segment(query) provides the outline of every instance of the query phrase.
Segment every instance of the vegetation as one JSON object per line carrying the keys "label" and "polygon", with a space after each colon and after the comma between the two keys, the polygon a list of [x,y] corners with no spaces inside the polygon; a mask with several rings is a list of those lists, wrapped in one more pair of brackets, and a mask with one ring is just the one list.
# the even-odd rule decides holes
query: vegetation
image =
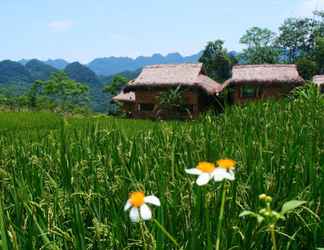
{"label": "vegetation", "polygon": [[57,69],[40,61],[36,59],[32,59],[25,64],[25,67],[31,76],[34,81],[39,80],[48,80],[51,74],[52,74],[57,71]]}
{"label": "vegetation", "polygon": [[129,80],[125,77],[121,75],[116,75],[112,80],[111,82],[106,84],[103,91],[106,93],[108,93],[114,96],[118,94],[122,89],[122,88],[126,86]]}
{"label": "vegetation", "polygon": [[231,74],[232,61],[228,54],[226,48],[225,50],[223,46],[224,42],[221,40],[216,40],[216,41],[208,43],[199,61],[204,64],[204,65],[207,75],[216,81],[221,82],[223,82],[229,78]]}
{"label": "vegetation", "polygon": [[163,118],[164,115],[167,114],[166,116],[180,119],[183,114],[188,114],[190,118],[191,114],[192,110],[191,109],[190,111],[185,102],[183,89],[179,87],[176,88],[161,92],[158,103],[156,113],[156,117],[159,118]]}
{"label": "vegetation", "polygon": [[[171,238],[184,249],[213,249],[217,237],[216,230],[220,213],[219,208],[224,204],[222,225],[220,229],[221,249],[259,249],[270,250],[272,246],[268,226],[275,223],[276,249],[306,250],[324,246],[324,197],[323,193],[324,177],[323,164],[324,106],[323,99],[313,86],[297,90],[293,99],[276,102],[251,103],[243,107],[230,107],[219,117],[207,116],[196,122],[155,122],[136,120],[125,120],[106,117],[74,117],[63,119],[54,114],[42,113],[6,113],[0,116],[0,239],[2,249],[179,249]],[[222,185],[214,182],[202,187],[195,186],[195,179],[185,173],[185,169],[195,167],[200,160],[212,162],[227,157],[237,160],[235,179],[227,189],[226,202],[221,201]],[[155,194],[160,198],[161,206],[154,209],[154,220],[133,224],[123,209],[130,191],[145,191],[146,195]],[[244,210],[257,211],[265,206],[258,196],[264,192],[271,197],[271,211],[280,211],[284,203],[291,200],[305,201],[285,215],[285,220],[270,217],[260,224],[246,216],[238,217]]]}
{"label": "vegetation", "polygon": [[275,37],[275,33],[268,29],[264,29],[257,27],[253,27],[246,32],[240,39],[240,43],[245,45],[248,47],[243,50],[242,54],[240,55],[240,59],[247,64],[262,64],[266,63],[273,64],[278,62],[279,51],[274,46]]}

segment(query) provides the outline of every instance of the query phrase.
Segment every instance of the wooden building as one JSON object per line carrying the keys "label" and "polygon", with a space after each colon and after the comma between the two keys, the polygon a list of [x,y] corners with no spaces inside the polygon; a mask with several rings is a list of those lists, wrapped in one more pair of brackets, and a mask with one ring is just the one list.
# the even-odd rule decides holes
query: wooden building
{"label": "wooden building", "polygon": [[324,75],[317,75],[313,77],[313,81],[317,86],[320,92],[320,93],[324,93]]}
{"label": "wooden building", "polygon": [[124,91],[122,91],[122,92],[112,98],[114,100],[112,101],[118,102],[122,104],[122,111],[130,117],[131,117],[134,111],[135,103],[135,93],[133,92],[124,93]]}
{"label": "wooden building", "polygon": [[[197,64],[173,64],[153,65],[144,67],[141,73],[136,79],[132,81],[124,88],[124,92],[114,98],[114,99],[126,104],[129,99],[125,98],[125,94],[134,94],[135,101],[132,101],[128,108],[132,113],[132,117],[139,118],[194,118],[198,116],[200,112],[206,111],[210,107],[215,106],[218,102],[218,94],[223,90],[223,86],[206,76],[202,63]],[[173,89],[177,89],[177,88],[181,90],[186,112],[183,112],[179,110],[161,110],[160,101],[161,93]]]}
{"label": "wooden building", "polygon": [[243,103],[247,101],[268,98],[278,98],[286,95],[297,86],[304,84],[304,81],[298,72],[296,65],[273,64],[275,65],[266,64],[262,65],[242,65],[234,66],[232,72],[232,77],[225,82],[224,86],[229,87],[230,93],[230,101],[233,103]]}

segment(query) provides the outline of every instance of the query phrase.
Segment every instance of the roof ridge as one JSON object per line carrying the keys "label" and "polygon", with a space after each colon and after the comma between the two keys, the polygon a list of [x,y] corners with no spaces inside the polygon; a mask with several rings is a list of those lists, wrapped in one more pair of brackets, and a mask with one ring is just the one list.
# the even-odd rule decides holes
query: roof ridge
{"label": "roof ridge", "polygon": [[245,65],[234,65],[233,69],[234,68],[254,68],[258,67],[267,68],[274,68],[281,67],[292,68],[296,68],[296,64],[249,64]]}
{"label": "roof ridge", "polygon": [[202,65],[202,63],[181,63],[177,64],[176,63],[172,64],[159,64],[147,65],[142,68],[157,68],[162,67],[166,68],[169,67],[186,66],[190,66],[201,67]]}

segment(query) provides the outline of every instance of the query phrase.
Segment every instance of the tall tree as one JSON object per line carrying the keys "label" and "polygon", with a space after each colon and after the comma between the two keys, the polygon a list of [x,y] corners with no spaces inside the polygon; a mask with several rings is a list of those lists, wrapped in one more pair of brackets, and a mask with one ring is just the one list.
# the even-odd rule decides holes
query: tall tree
{"label": "tall tree", "polygon": [[67,111],[67,108],[72,108],[76,106],[85,106],[88,102],[88,98],[87,94],[89,89],[86,85],[82,84],[70,79],[67,74],[62,71],[58,71],[51,75],[49,80],[44,83],[44,92],[51,98],[56,102],[63,112]]}
{"label": "tall tree", "polygon": [[199,58],[199,62],[203,63],[204,67],[206,71],[207,75],[216,81],[221,82],[223,82],[229,78],[231,73],[230,73],[232,65],[231,64],[231,60],[228,55],[227,50],[223,47],[224,43],[225,42],[221,40],[217,40],[213,42],[208,42],[207,46],[206,46],[200,59]]}
{"label": "tall tree", "polygon": [[311,80],[318,70],[318,66],[317,66],[316,62],[315,62],[308,58],[304,57],[305,58],[300,58],[294,63],[296,63],[299,74],[306,80]]}
{"label": "tall tree", "polygon": [[317,37],[316,40],[314,52],[314,59],[317,64],[318,69],[318,73],[323,74],[324,72],[324,37]]}
{"label": "tall tree", "polygon": [[282,49],[286,57],[286,61],[289,63],[294,63],[298,58],[307,57],[312,57],[313,55],[316,44],[316,37],[324,37],[324,12],[314,12],[314,18],[288,18],[279,28],[279,34],[278,38],[276,42],[278,46]]}
{"label": "tall tree", "polygon": [[270,30],[266,28],[252,27],[251,29],[247,30],[245,34],[240,38],[240,43],[245,45],[248,47],[244,50],[240,56],[241,62],[249,64],[256,64],[271,63],[269,64],[277,63],[279,54],[279,52],[274,46],[275,37],[275,33]]}
{"label": "tall tree", "polygon": [[128,79],[121,75],[116,75],[112,80],[110,83],[106,84],[103,91],[104,93],[108,93],[114,96],[115,95],[117,95],[121,90],[128,82]]}

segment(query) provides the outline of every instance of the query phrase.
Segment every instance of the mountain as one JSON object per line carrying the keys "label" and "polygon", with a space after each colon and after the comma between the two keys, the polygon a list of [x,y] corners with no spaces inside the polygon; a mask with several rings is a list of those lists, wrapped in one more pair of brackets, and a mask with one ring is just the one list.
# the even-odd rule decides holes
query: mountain
{"label": "mountain", "polygon": [[33,81],[32,77],[26,68],[21,64],[20,63],[8,60],[5,60],[0,62],[0,84],[4,84],[13,83],[20,85],[29,84]]}
{"label": "mountain", "polygon": [[89,88],[90,105],[93,110],[99,112],[104,112],[105,108],[108,104],[107,103],[106,97],[102,90],[103,90],[103,86],[100,81],[96,74],[94,72],[84,65],[83,65],[78,62],[74,62],[72,63],[67,65],[64,70],[69,77],[70,78],[76,81],[87,85]]}
{"label": "mountain", "polygon": [[99,76],[100,81],[104,84],[108,84],[112,82],[113,78],[117,75],[119,75],[123,76],[129,80],[132,80],[136,78],[140,74],[142,69],[140,67],[140,69],[133,71],[127,71],[121,72],[117,74],[109,76]]}
{"label": "mountain", "polygon": [[180,53],[171,53],[163,57],[161,54],[154,54],[149,57],[141,56],[134,59],[127,57],[115,57],[97,58],[90,62],[87,66],[92,70],[98,75],[108,76],[127,71],[134,71],[145,66],[154,64],[183,63],[197,63],[202,53],[202,52],[197,53],[191,56],[187,56],[183,57]]}
{"label": "mountain", "polygon": [[63,59],[57,59],[51,60],[53,59],[49,59],[46,61],[44,61],[44,63],[49,65],[57,69],[62,70],[66,67],[69,63]]}
{"label": "mountain", "polygon": [[89,85],[96,85],[100,84],[100,82],[96,74],[90,69],[86,66],[83,65],[78,62],[74,62],[72,63],[67,65],[64,70],[70,78],[76,81],[81,83],[85,83]]}
{"label": "mountain", "polygon": [[30,59],[22,59],[17,62],[25,66],[26,64],[29,60]]}
{"label": "mountain", "polygon": [[25,68],[30,74],[33,80],[45,80],[49,79],[49,76],[56,71],[57,71],[57,69],[49,65],[48,65],[41,61],[36,59],[32,59],[25,64]]}

